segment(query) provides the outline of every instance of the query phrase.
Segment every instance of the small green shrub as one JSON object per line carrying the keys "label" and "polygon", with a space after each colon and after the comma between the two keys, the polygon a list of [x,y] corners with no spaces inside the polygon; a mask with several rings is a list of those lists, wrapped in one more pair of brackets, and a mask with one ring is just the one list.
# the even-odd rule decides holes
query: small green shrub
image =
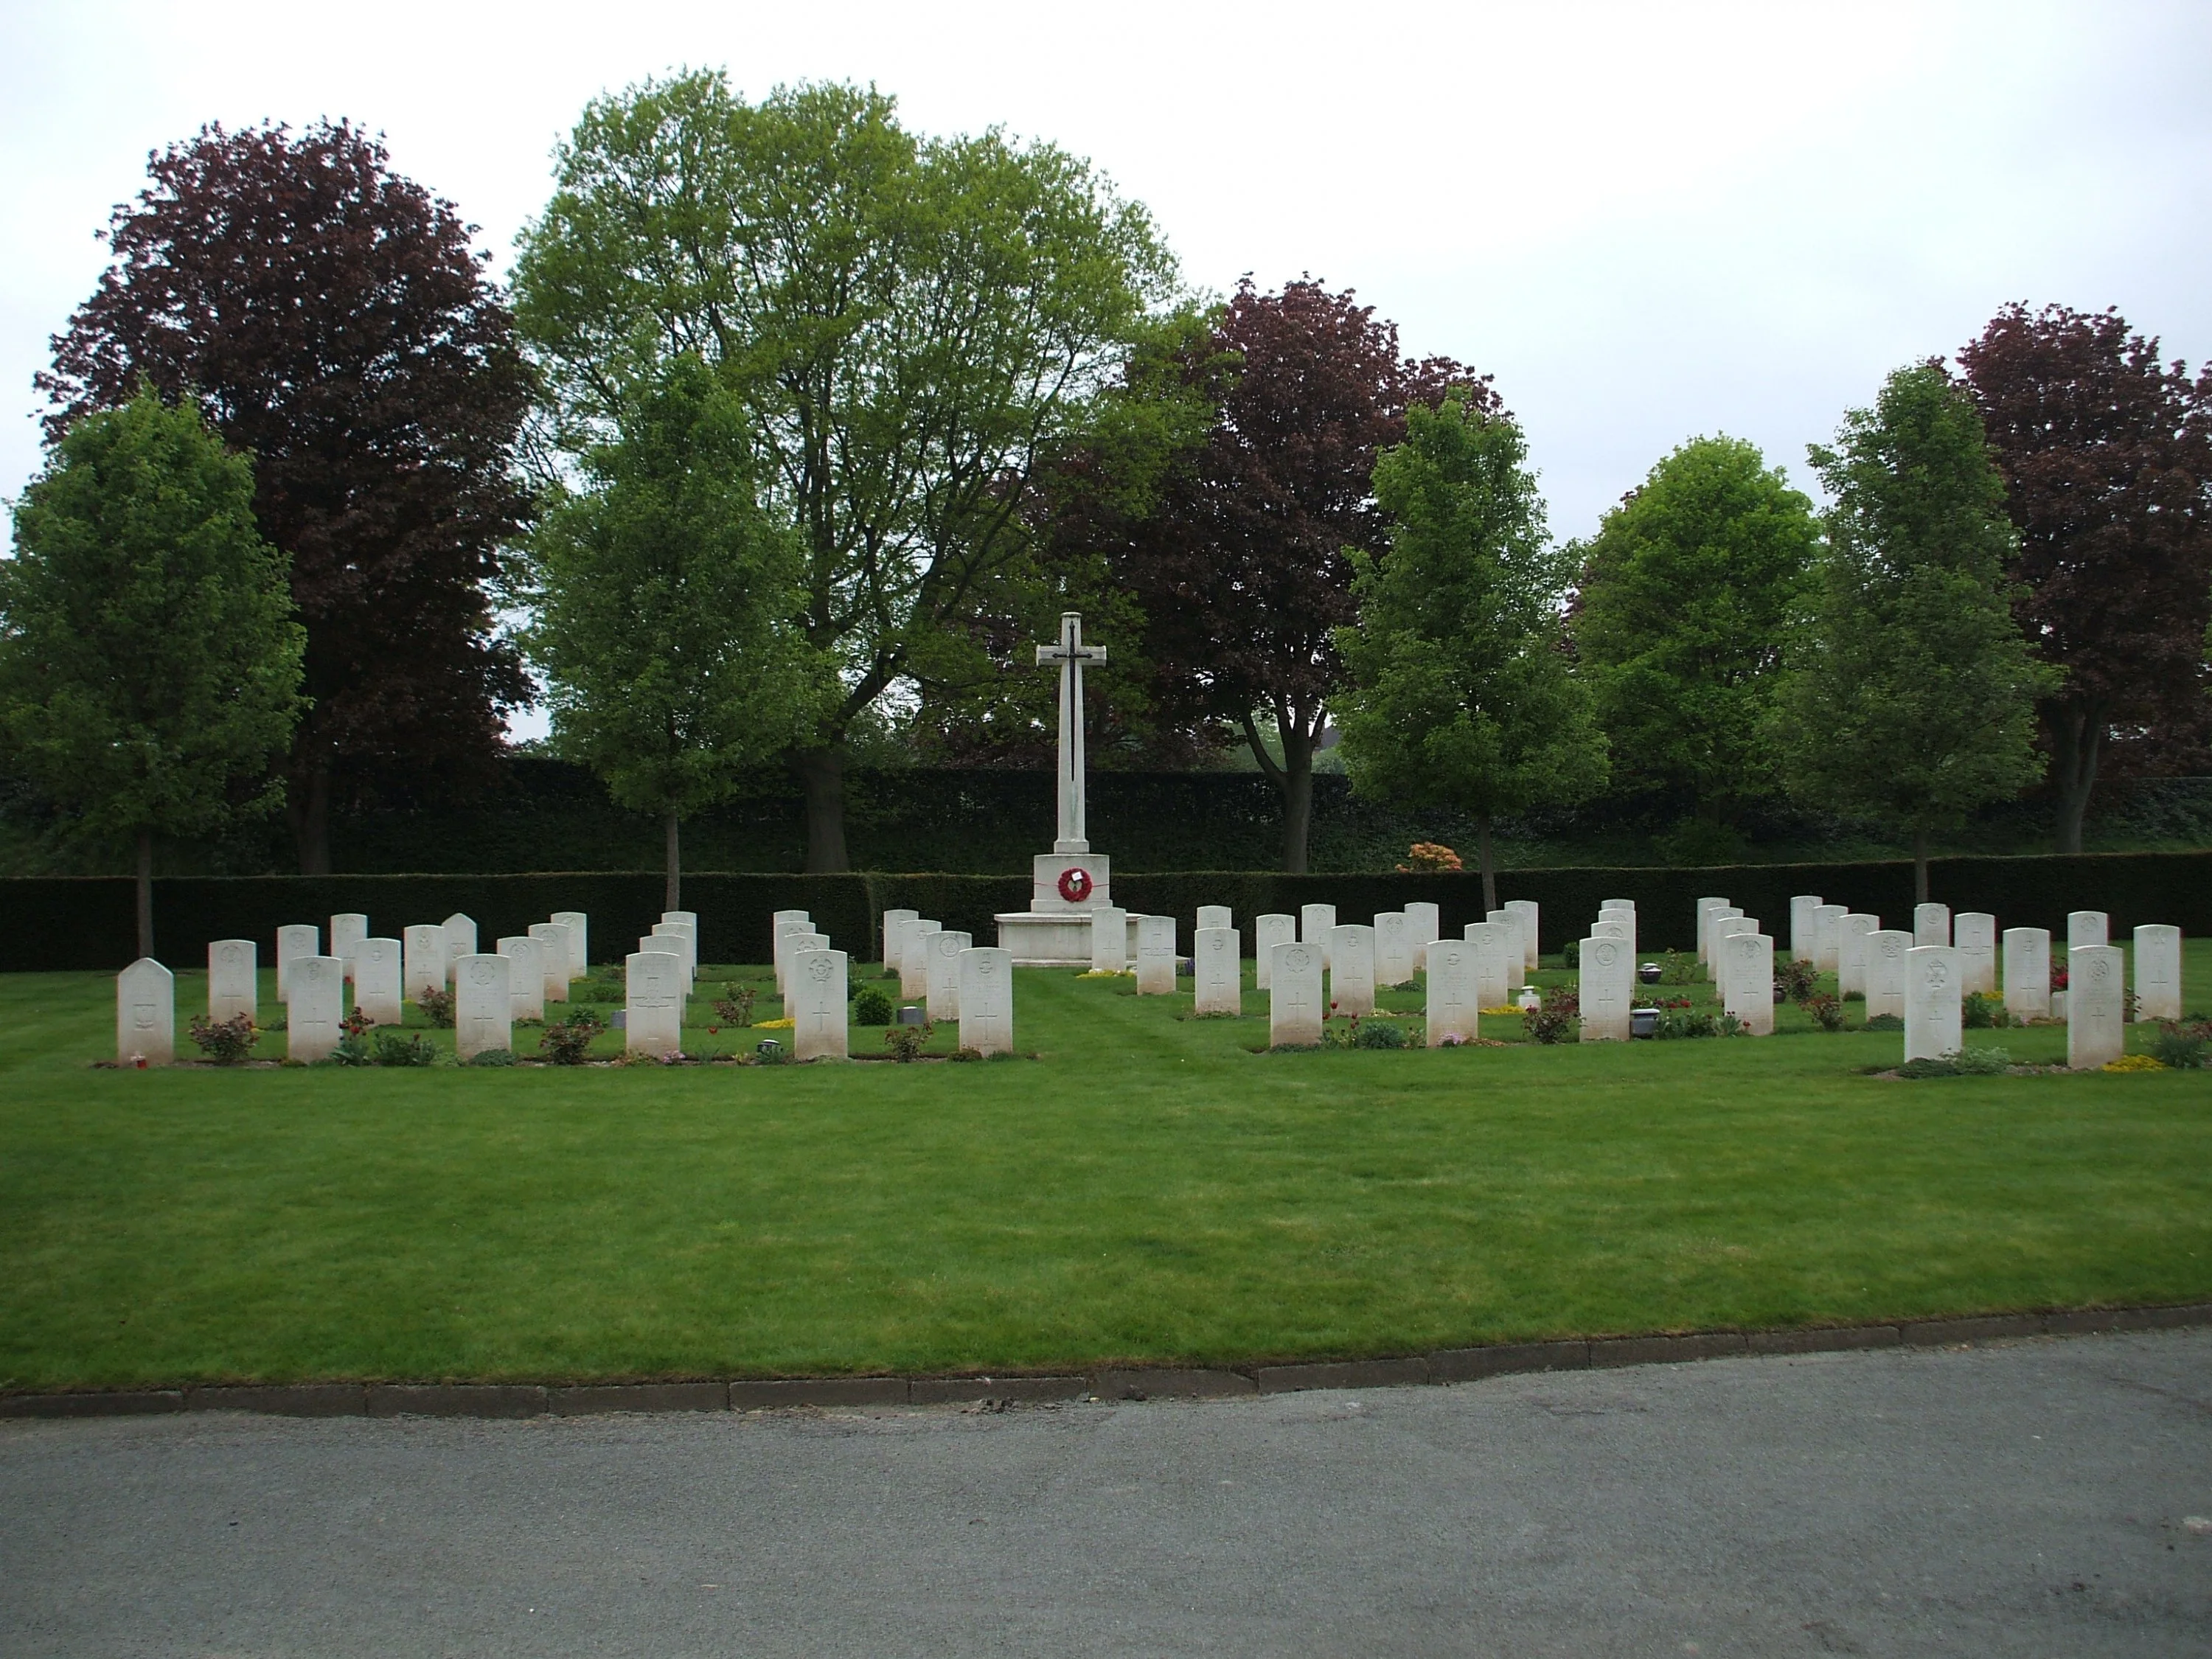
{"label": "small green shrub", "polygon": [[1949,1057],[1961,1075],[2002,1075],[2008,1070],[2013,1062],[2008,1051],[2001,1048],[1966,1048]]}
{"label": "small green shrub", "polygon": [[2185,1070],[2201,1068],[2204,1064],[2209,1040],[2212,1040],[2212,1022],[2185,1023],[2164,1020],[2149,1044],[2149,1054],[2166,1068]]}
{"label": "small green shrub", "polygon": [[499,1048],[481,1051],[471,1056],[465,1063],[470,1066],[492,1067],[514,1066],[518,1060],[511,1049]]}
{"label": "small green shrub", "polygon": [[862,990],[853,1003],[853,1018],[855,1024],[864,1026],[885,1026],[891,1023],[895,1011],[892,1002],[879,988],[868,988]]}
{"label": "small green shrub", "polygon": [[917,1025],[894,1025],[884,1032],[884,1044],[898,1063],[911,1063],[919,1059],[933,1032],[933,1027],[925,1024]]}
{"label": "small green shrub", "polygon": [[453,994],[442,988],[423,990],[416,1000],[417,1006],[434,1027],[441,1029],[453,1029],[455,1023],[455,999]]}
{"label": "small green shrub", "polygon": [[1561,953],[1563,966],[1571,969],[1578,968],[1580,939],[1570,939],[1564,944]]}
{"label": "small green shrub", "polygon": [[1362,1049],[1400,1049],[1407,1047],[1407,1035],[1403,1028],[1394,1024],[1370,1019],[1359,1025],[1354,1036],[1353,1046]]}
{"label": "small green shrub", "polygon": [[1680,986],[1694,982],[1698,975],[1698,965],[1693,954],[1669,950],[1662,957],[1660,983]]}
{"label": "small green shrub", "polygon": [[2008,1016],[2001,1000],[1978,993],[1970,993],[1961,1001],[1961,1022],[1963,1029],[1974,1030],[1996,1028],[2009,1024]]}
{"label": "small green shrub", "polygon": [[240,1013],[225,1021],[212,1021],[204,1015],[195,1015],[190,1022],[190,1037],[208,1059],[219,1065],[237,1065],[251,1057],[258,1034],[250,1016]]}
{"label": "small green shrub", "polygon": [[1799,1005],[1822,1032],[1841,1032],[1845,1027],[1844,1012],[1841,1003],[1832,994],[1820,993],[1802,1000]]}
{"label": "small green shrub", "polygon": [[1810,959],[1793,957],[1776,963],[1774,972],[1775,985],[1782,999],[1801,1003],[1815,993],[1818,982],[1817,964]]}
{"label": "small green shrub", "polygon": [[1543,991],[1539,1007],[1523,1014],[1524,1029],[1531,1039],[1546,1046],[1564,1042],[1574,1035],[1579,1014],[1578,997],[1574,990],[1563,987],[1554,987]]}
{"label": "small green shrub", "polygon": [[438,1059],[440,1050],[428,1039],[419,1036],[410,1036],[398,1030],[383,1030],[374,1033],[374,1064],[380,1066],[418,1067],[433,1066]]}
{"label": "small green shrub", "polygon": [[584,1064],[591,1042],[607,1028],[594,1014],[579,1009],[559,1021],[549,1021],[541,1035],[540,1051],[544,1057],[555,1065],[571,1066]]}
{"label": "small green shrub", "polygon": [[713,1006],[716,1016],[725,1024],[743,1027],[751,1024],[757,994],[755,988],[732,982],[725,985],[723,997],[714,1000]]}
{"label": "small green shrub", "polygon": [[1904,1028],[1904,1022],[1901,1017],[1886,1013],[1880,1015],[1871,1016],[1866,1020],[1864,1029],[1872,1031],[1901,1031]]}

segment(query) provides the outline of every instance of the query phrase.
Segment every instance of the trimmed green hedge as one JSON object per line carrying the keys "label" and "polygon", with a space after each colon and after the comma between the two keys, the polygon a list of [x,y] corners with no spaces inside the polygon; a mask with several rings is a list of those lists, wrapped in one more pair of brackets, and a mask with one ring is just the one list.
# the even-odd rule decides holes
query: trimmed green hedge
{"label": "trimmed green hedge", "polygon": [[[653,872],[506,875],[365,875],[161,878],[155,884],[156,955],[177,968],[203,966],[209,940],[253,937],[272,953],[277,927],[362,910],[379,936],[459,911],[474,917],[485,944],[563,908],[587,912],[595,959],[618,960],[660,915],[663,878]],[[1498,895],[1540,903],[1543,950],[1553,953],[1595,918],[1602,898],[1631,896],[1639,908],[1639,942],[1647,951],[1690,947],[1695,899],[1721,894],[1763,921],[1786,946],[1789,897],[1805,891],[1909,926],[1913,868],[1906,862],[1705,868],[1547,869],[1502,872]],[[700,874],[684,878],[684,905],[698,913],[706,960],[765,962],[775,910],[805,908],[838,947],[873,961],[882,911],[904,906],[985,940],[996,940],[995,913],[1027,908],[1028,879],[1009,876]],[[1937,860],[1930,869],[1933,896],[1957,910],[1990,910],[2002,926],[2046,926],[2063,935],[2066,913],[2081,908],[2108,911],[2116,938],[2140,923],[2171,923],[2194,935],[2212,933],[2212,852]],[[1448,934],[1482,917],[1476,876],[1215,872],[1115,875],[1112,896],[1129,909],[1176,916],[1185,950],[1197,907],[1212,902],[1231,906],[1249,950],[1252,917],[1329,902],[1347,921],[1421,899],[1437,902]],[[0,971],[113,969],[134,955],[133,884],[118,877],[0,880]]]}

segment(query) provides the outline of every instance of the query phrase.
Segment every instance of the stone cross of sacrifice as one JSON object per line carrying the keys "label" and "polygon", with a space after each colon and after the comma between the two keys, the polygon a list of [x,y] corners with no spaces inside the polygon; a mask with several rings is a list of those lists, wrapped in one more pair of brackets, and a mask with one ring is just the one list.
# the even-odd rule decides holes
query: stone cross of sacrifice
{"label": "stone cross of sacrifice", "polygon": [[1085,833],[1085,765],[1082,673],[1085,663],[1103,663],[1107,656],[1103,647],[1082,644],[1080,613],[1063,612],[1058,643],[1036,647],[1036,665],[1059,667],[1059,767],[1057,836],[1054,851],[1061,854],[1090,852]]}

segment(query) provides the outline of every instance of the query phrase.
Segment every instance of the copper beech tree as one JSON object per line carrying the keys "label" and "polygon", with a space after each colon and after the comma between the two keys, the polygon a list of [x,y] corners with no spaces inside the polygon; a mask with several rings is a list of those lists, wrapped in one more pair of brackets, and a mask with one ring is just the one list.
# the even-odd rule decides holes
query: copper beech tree
{"label": "copper beech tree", "polygon": [[128,404],[142,386],[198,403],[226,445],[251,455],[258,533],[287,557],[294,605],[306,631],[306,714],[289,749],[288,805],[303,872],[327,871],[331,794],[383,771],[410,781],[492,756],[503,738],[503,714],[530,691],[517,652],[495,635],[489,591],[498,573],[498,548],[521,526],[526,504],[509,465],[532,386],[503,308],[453,208],[392,171],[382,143],[345,123],[228,131],[216,125],[151,159],[151,185],[115,213],[106,237],[114,261],[54,344],[54,368],[37,378],[56,407],[45,423],[54,442],[88,410]]}
{"label": "copper beech tree", "polygon": [[2161,363],[2157,340],[2134,334],[2117,312],[2084,313],[2054,305],[2038,312],[2008,306],[1959,355],[2007,486],[2007,505],[2021,540],[2010,574],[2021,587],[2014,611],[2038,657],[2063,674],[2037,707],[2057,811],[2057,851],[2081,851],[2083,822],[2100,769],[2115,750],[2130,771],[2171,771],[2200,755],[2209,723],[2206,625],[2212,617],[2212,370],[2191,379],[2182,362]]}

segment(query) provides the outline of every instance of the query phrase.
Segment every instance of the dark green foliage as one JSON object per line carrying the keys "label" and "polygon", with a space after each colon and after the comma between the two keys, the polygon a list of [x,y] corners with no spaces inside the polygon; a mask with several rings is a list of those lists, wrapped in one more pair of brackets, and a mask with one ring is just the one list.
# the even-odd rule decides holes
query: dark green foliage
{"label": "dark green foliage", "polygon": [[884,1044],[896,1061],[904,1064],[916,1062],[933,1032],[932,1027],[927,1024],[916,1025],[902,1024],[890,1026],[884,1033]]}
{"label": "dark green foliage", "polygon": [[453,1030],[455,1024],[455,997],[453,993],[441,988],[423,990],[415,1000],[417,1006],[434,1028]]}
{"label": "dark green foliage", "polygon": [[1916,1079],[1971,1076],[2002,1075],[2012,1065],[2009,1054],[2003,1049],[1967,1049],[1938,1059],[1922,1058],[1908,1060],[1895,1069],[1898,1077]]}
{"label": "dark green foliage", "polygon": [[1352,1046],[1363,1049],[1401,1049],[1408,1046],[1407,1034],[1403,1027],[1395,1024],[1370,1018],[1358,1023]]}
{"label": "dark green foliage", "polygon": [[2212,1043],[2212,1022],[2200,1018],[2186,1022],[2162,1021],[2157,1034],[2152,1040],[2148,1052],[2164,1066],[2172,1069],[2195,1069],[2204,1065],[2209,1043]]}
{"label": "dark green foliage", "polygon": [[374,1063],[380,1066],[400,1067],[428,1066],[436,1063],[441,1052],[437,1046],[422,1036],[388,1029],[374,1032]]}
{"label": "dark green foliage", "polygon": [[483,1067],[508,1067],[517,1065],[517,1058],[510,1048],[480,1050],[465,1062],[468,1066]]}
{"label": "dark green foliage", "polygon": [[1818,971],[1816,964],[1810,959],[1793,957],[1776,962],[1774,976],[1777,988],[1787,1000],[1802,1003],[1812,995],[1817,988]]}
{"label": "dark green foliage", "polygon": [[2008,1024],[2009,1021],[2001,997],[1971,992],[1961,1001],[1961,1021],[1963,1029],[1990,1029]]}
{"label": "dark green foliage", "polygon": [[1823,1032],[1838,1032],[1845,1029],[1845,1012],[1842,1001],[1832,994],[1820,993],[1801,1000],[1800,1006]]}
{"label": "dark green foliage", "polygon": [[570,1066],[583,1064],[592,1042],[607,1028],[595,1015],[580,1010],[558,1021],[549,1021],[542,1032],[540,1046],[542,1054],[554,1065]]}
{"label": "dark green foliage", "polygon": [[222,1065],[238,1065],[252,1056],[258,1031],[250,1017],[241,1013],[222,1021],[213,1021],[204,1015],[195,1015],[191,1021],[189,1030],[191,1039],[210,1060]]}
{"label": "dark green foliage", "polygon": [[1869,1017],[1865,1022],[1864,1029],[1870,1031],[1903,1031],[1905,1024],[1900,1016],[1885,1013]]}
{"label": "dark green foliage", "polygon": [[1540,1007],[1523,1015],[1524,1029],[1530,1038],[1539,1043],[1549,1045],[1565,1042],[1574,1035],[1578,1021],[1578,996],[1572,988],[1555,986],[1543,990]]}
{"label": "dark green foliage", "polygon": [[1560,951],[1562,963],[1565,967],[1573,969],[1579,966],[1579,946],[1582,940],[1578,938],[1569,938],[1563,942]]}
{"label": "dark green foliage", "polygon": [[880,989],[870,987],[862,989],[852,1003],[854,1024],[864,1026],[876,1027],[890,1025],[896,1012],[890,1000]]}

